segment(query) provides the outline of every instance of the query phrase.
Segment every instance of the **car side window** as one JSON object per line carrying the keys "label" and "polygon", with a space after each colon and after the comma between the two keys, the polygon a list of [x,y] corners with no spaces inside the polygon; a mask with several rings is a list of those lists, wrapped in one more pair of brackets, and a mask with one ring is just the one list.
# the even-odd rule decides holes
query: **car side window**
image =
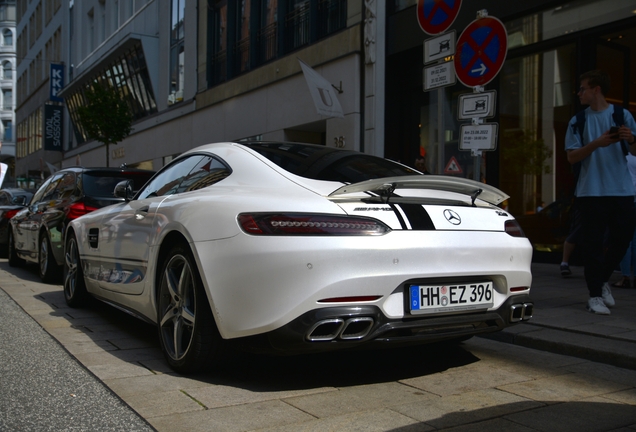
{"label": "car side window", "polygon": [[64,175],[59,182],[57,186],[55,195],[55,199],[66,199],[70,198],[72,194],[75,189],[76,184],[75,179],[75,174],[71,172],[64,174]]}
{"label": "car side window", "polygon": [[143,189],[136,199],[141,199],[159,196],[163,196],[173,194],[177,192],[178,188],[182,181],[201,161],[204,156],[195,154],[175,161],[168,165],[155,176]]}
{"label": "car side window", "polygon": [[231,172],[222,162],[210,156],[204,156],[201,160],[182,181],[177,190],[177,193],[187,192],[200,189],[211,185],[229,176]]}
{"label": "car side window", "polygon": [[45,202],[55,200],[57,195],[56,192],[57,187],[64,173],[54,175],[45,191],[41,200]]}
{"label": "car side window", "polygon": [[5,192],[1,192],[0,190],[0,205],[9,205],[10,203],[9,197],[7,193]]}

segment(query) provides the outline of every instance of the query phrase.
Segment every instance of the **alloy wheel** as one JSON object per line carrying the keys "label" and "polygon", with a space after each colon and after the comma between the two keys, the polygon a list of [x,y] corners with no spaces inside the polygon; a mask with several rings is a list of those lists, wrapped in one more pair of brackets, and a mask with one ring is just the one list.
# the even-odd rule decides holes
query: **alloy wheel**
{"label": "alloy wheel", "polygon": [[177,254],[170,259],[164,271],[159,296],[159,319],[160,333],[166,352],[173,360],[178,361],[184,358],[189,352],[194,336],[196,317],[196,289],[194,277],[189,262],[183,255]]}

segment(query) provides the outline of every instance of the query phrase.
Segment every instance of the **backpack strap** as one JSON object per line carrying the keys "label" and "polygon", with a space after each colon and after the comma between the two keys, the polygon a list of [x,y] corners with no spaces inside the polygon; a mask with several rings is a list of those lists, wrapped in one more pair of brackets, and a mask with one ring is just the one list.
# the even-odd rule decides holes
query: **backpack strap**
{"label": "backpack strap", "polygon": [[[617,127],[620,127],[624,125],[624,109],[621,105],[613,104],[613,112],[612,117]],[[621,145],[623,152],[625,156],[629,153],[629,147],[625,140],[621,140]]]}

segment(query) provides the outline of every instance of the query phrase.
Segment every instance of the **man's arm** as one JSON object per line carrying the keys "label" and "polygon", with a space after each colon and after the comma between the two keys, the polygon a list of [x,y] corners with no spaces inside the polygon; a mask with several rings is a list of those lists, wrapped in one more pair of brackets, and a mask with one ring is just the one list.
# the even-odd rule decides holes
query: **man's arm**
{"label": "man's arm", "polygon": [[[597,148],[606,147],[616,142],[617,142],[616,138],[611,136],[608,130],[598,138],[579,148],[567,150],[567,159],[570,164],[574,164],[583,160],[592,154]],[[636,146],[630,146],[630,153],[633,147],[633,154],[636,155]]]}
{"label": "man's arm", "polygon": [[629,147],[629,151],[632,155],[636,155],[636,138],[633,133],[631,129],[627,126],[621,126],[618,133],[620,139],[628,143]]}

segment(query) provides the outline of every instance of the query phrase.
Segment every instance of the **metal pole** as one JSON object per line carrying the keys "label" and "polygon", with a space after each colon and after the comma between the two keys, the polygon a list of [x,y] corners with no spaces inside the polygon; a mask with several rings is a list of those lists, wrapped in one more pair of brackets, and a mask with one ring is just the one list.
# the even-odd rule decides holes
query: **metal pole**
{"label": "metal pole", "polygon": [[444,121],[444,88],[438,88],[437,92],[438,104],[437,102],[438,114],[437,112],[438,118],[438,165],[437,174],[443,174],[444,168],[444,158],[445,130]]}

